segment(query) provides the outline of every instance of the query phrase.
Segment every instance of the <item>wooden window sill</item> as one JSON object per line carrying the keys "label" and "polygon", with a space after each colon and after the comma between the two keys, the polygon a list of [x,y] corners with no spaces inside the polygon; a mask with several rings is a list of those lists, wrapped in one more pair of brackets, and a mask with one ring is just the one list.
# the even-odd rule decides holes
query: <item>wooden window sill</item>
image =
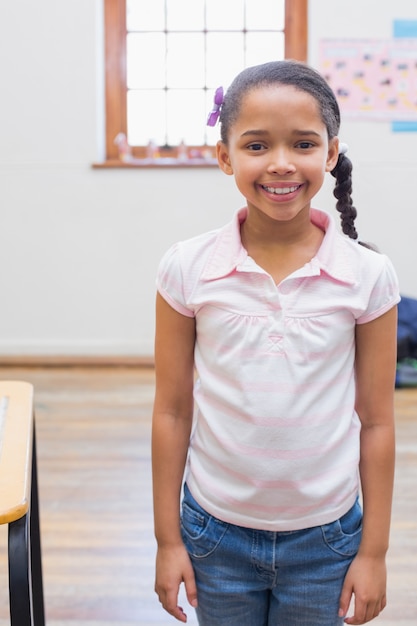
{"label": "wooden window sill", "polygon": [[142,158],[132,158],[125,161],[114,159],[116,160],[108,160],[101,162],[96,162],[92,164],[92,167],[96,169],[104,169],[121,168],[123,169],[138,168],[207,168],[218,167],[217,159],[211,158],[205,159],[193,158],[181,160],[174,158],[168,158],[163,157],[152,159]]}

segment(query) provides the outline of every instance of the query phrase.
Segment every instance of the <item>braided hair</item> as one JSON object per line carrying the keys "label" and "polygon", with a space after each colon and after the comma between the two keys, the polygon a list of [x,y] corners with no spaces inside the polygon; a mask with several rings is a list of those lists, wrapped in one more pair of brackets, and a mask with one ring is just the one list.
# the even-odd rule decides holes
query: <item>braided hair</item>
{"label": "braided hair", "polygon": [[[335,95],[325,80],[316,70],[301,62],[290,60],[271,62],[247,68],[236,77],[226,92],[220,113],[221,139],[227,146],[230,128],[236,121],[239,115],[242,102],[247,93],[258,87],[279,84],[292,86],[311,95],[317,101],[322,121],[326,127],[329,140],[337,136],[340,128],[340,110]],[[357,213],[351,197],[352,189],[352,164],[349,158],[344,154],[339,154],[337,164],[331,173],[336,179],[334,194],[337,200],[336,208],[341,218],[342,231],[352,239],[358,239],[358,234],[354,224]]]}
{"label": "braided hair", "polygon": [[333,193],[337,200],[336,205],[336,209],[340,212],[341,218],[342,231],[352,239],[357,239],[358,235],[354,223],[357,213],[356,209],[353,205],[351,194],[352,192],[352,179],[351,175],[352,169],[352,164],[350,159],[343,153],[339,154],[337,163],[331,174],[336,180],[335,187]]}

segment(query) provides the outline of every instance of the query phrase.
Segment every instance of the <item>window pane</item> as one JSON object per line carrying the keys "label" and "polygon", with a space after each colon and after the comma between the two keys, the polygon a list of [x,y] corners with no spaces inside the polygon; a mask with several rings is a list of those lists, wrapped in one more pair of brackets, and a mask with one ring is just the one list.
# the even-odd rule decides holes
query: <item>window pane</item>
{"label": "window pane", "polygon": [[212,89],[221,85],[227,87],[233,79],[244,67],[244,38],[243,33],[207,33],[207,86]]}
{"label": "window pane", "polygon": [[165,34],[151,33],[153,34],[131,34],[127,36],[127,82],[128,88],[161,88],[165,86],[166,77],[165,62]]}
{"label": "window pane", "polygon": [[167,0],[167,30],[181,30],[183,31],[196,30],[202,31],[204,28],[204,0]]}
{"label": "window pane", "polygon": [[285,18],[285,0],[246,0],[246,28],[249,30],[270,30],[272,29],[283,30]]}
{"label": "window pane", "polygon": [[167,123],[167,139],[169,145],[178,145],[183,141],[188,145],[202,145],[204,142],[206,119],[206,109],[205,94],[203,90],[169,90],[167,97],[168,120]]}
{"label": "window pane", "polygon": [[167,87],[187,87],[200,88],[204,87],[205,81],[205,69],[204,38],[203,34],[191,33],[167,34]]}
{"label": "window pane", "polygon": [[244,27],[244,0],[208,0],[206,4],[206,26],[208,30],[242,30]]}
{"label": "window pane", "polygon": [[284,58],[284,33],[262,33],[247,33],[246,38],[246,65],[250,66],[275,60],[280,60]]}
{"label": "window pane", "polygon": [[221,84],[226,90],[234,77],[245,67],[284,57],[284,34],[285,0],[150,0],[126,0],[128,31],[133,30],[127,36],[127,105],[128,139],[131,145],[147,145],[151,139],[158,145],[178,145],[183,141],[188,145],[214,145],[219,137],[219,127],[211,128],[206,127],[207,116],[212,107],[214,91]]}
{"label": "window pane", "polygon": [[151,2],[146,2],[143,0],[126,0],[126,12],[127,30],[158,30],[163,31],[165,28],[165,0],[151,0]]}
{"label": "window pane", "polygon": [[158,146],[165,144],[166,94],[164,90],[148,91],[137,90],[128,92],[127,97],[127,112],[128,138],[129,144],[133,146],[140,145],[147,145],[150,140],[154,140]]}

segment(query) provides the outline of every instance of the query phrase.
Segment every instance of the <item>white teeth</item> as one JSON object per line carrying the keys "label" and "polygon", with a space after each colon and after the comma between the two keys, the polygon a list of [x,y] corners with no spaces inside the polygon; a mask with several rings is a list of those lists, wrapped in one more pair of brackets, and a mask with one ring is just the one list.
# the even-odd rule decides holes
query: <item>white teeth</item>
{"label": "white teeth", "polygon": [[263,186],[263,187],[267,192],[276,194],[277,195],[283,195],[291,193],[295,191],[299,188],[299,185],[295,186],[282,188],[279,188]]}

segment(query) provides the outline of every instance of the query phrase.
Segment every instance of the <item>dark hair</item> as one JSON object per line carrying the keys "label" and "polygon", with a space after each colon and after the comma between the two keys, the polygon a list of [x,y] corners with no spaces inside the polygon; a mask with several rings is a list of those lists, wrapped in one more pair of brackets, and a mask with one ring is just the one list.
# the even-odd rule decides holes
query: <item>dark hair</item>
{"label": "dark hair", "polygon": [[[338,135],[340,124],[340,111],[335,95],[323,77],[315,70],[307,65],[297,61],[285,60],[262,64],[245,69],[236,77],[226,92],[220,113],[221,133],[221,140],[227,145],[229,131],[231,127],[238,118],[243,98],[252,90],[259,87],[277,84],[288,85],[310,94],[317,102],[322,120],[326,127],[329,140]],[[336,209],[340,212],[342,229],[344,233],[353,239],[357,239],[358,235],[354,223],[357,213],[351,198],[352,188],[352,164],[349,158],[344,154],[339,154],[337,163],[331,173],[336,180],[334,194],[337,200]]]}

